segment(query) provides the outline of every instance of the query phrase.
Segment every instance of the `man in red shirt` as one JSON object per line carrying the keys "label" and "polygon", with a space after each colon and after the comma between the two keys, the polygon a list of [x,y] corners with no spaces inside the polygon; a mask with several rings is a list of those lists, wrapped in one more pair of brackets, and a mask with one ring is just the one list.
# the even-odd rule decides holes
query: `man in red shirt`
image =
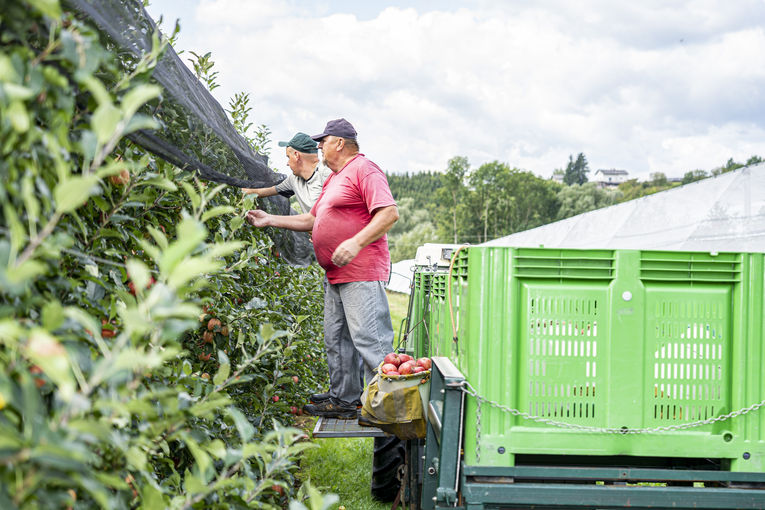
{"label": "man in red shirt", "polygon": [[300,231],[311,231],[318,263],[326,270],[325,292],[324,332],[331,387],[328,393],[315,395],[304,409],[311,414],[339,418],[356,418],[356,403],[362,392],[359,370],[359,355],[363,361],[365,380],[370,381],[374,369],[392,349],[393,331],[384,287],[389,278],[390,260],[386,234],[398,218],[398,212],[384,173],[378,166],[360,153],[355,129],[346,119],[328,121],[323,133],[311,137],[319,143],[325,165],[333,171],[325,182],[320,196],[309,213],[290,216],[271,215],[261,210],[248,211],[247,221],[257,227],[271,226]]}

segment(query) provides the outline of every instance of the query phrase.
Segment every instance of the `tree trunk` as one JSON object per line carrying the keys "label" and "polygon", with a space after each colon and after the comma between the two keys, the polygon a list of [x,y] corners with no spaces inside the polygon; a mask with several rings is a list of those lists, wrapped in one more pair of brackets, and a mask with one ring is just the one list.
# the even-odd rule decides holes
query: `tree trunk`
{"label": "tree trunk", "polygon": [[457,204],[456,193],[452,191],[453,199],[453,239],[454,239],[453,243],[457,245]]}

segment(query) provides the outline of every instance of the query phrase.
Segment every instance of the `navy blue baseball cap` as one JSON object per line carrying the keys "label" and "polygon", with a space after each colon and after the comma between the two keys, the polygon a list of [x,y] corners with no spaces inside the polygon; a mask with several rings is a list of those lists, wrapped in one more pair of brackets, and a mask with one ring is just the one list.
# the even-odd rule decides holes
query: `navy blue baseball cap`
{"label": "navy blue baseball cap", "polygon": [[355,141],[357,137],[357,133],[353,126],[344,118],[328,121],[324,130],[321,134],[315,135],[311,137],[314,140],[319,141],[328,136],[336,136],[341,138],[353,140]]}

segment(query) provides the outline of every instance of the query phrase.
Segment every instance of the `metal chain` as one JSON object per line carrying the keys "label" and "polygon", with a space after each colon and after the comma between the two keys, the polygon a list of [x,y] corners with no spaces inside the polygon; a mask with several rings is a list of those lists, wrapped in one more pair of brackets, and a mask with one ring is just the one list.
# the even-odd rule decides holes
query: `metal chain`
{"label": "metal chain", "polygon": [[[481,403],[482,399],[478,397],[476,393],[471,393],[476,398],[477,407],[476,412],[476,463],[479,464],[480,462],[480,452],[481,420]],[[470,392],[466,391],[464,385],[461,390],[465,393],[470,394]],[[463,384],[468,384],[466,380]]]}
{"label": "metal chain", "polygon": [[487,399],[479,395],[469,382],[462,381],[461,391],[475,398],[477,403],[477,456],[480,461],[480,455],[478,447],[480,443],[480,427],[481,403],[485,403],[502,411],[524,419],[557,427],[587,432],[617,434],[642,434],[683,430],[702,426],[738,417],[759,409],[765,405],[765,399],[759,402],[732,412],[707,419],[675,425],[646,428],[620,428],[596,427],[557,421],[524,412]]}

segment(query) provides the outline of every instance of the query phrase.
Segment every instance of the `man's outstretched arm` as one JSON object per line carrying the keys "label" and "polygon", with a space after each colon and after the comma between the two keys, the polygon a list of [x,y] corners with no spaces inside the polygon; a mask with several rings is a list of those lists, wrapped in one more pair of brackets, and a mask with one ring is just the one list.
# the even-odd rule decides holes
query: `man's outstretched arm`
{"label": "man's outstretched arm", "polygon": [[272,215],[260,210],[249,210],[246,216],[246,220],[252,225],[259,228],[271,226],[272,227],[283,228],[295,231],[309,231],[313,228],[315,217],[309,213],[297,215]]}
{"label": "man's outstretched arm", "polygon": [[247,194],[255,194],[259,197],[267,197],[276,195],[278,192],[274,186],[267,188],[242,188],[242,193],[246,195]]}

